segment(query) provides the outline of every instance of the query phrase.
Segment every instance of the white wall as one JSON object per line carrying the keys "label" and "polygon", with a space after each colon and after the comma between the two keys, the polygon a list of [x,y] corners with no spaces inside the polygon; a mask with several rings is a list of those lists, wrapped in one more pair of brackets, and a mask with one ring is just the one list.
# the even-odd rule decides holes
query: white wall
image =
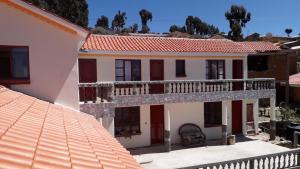
{"label": "white wall", "polygon": [[[182,77],[178,78],[176,76],[176,59],[167,57],[161,58],[156,58],[156,57],[152,59],[164,59],[164,76],[165,80],[189,80],[206,79],[206,59],[199,58],[197,59],[189,59],[191,58],[186,59],[186,77]],[[85,56],[80,56],[80,58],[97,58],[97,63],[98,81],[115,81],[115,59],[141,59],[141,66],[142,80],[146,81],[150,80],[150,62],[151,58],[147,58],[143,57],[143,58],[131,56],[127,57],[117,57]],[[232,79],[232,59],[225,59],[225,66],[226,70],[225,74],[227,79]],[[244,65],[246,65],[247,59],[244,59]],[[246,73],[244,72],[244,77],[247,77]],[[245,67],[244,71],[247,71]]]}
{"label": "white wall", "polygon": [[77,51],[78,43],[78,36],[66,32],[44,21],[8,6],[0,2],[0,9],[1,13],[0,18],[0,22],[6,24],[1,24],[0,39],[0,45],[10,45],[29,46],[30,74],[30,85],[16,85],[12,86],[13,89],[39,98],[45,100],[73,108],[78,110],[78,71],[77,65],[78,49]]}

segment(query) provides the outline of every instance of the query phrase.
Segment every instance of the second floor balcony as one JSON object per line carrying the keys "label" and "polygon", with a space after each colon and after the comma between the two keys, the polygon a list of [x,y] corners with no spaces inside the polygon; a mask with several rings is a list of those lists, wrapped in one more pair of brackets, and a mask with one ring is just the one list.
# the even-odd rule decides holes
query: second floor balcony
{"label": "second floor balcony", "polygon": [[228,100],[233,100],[254,99],[275,97],[276,94],[275,89],[275,79],[265,79],[247,79],[203,80],[177,80],[155,81],[121,81],[107,82],[85,83],[79,84],[81,108],[93,105],[111,105],[115,107],[136,106],[144,104],[162,104],[173,103],[196,102],[204,102]]}

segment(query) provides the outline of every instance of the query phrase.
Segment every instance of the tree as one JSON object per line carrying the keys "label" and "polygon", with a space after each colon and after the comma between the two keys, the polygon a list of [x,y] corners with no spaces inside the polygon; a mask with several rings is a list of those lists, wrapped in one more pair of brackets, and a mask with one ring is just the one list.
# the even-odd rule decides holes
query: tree
{"label": "tree", "polygon": [[[210,36],[214,34],[219,33],[219,29],[213,25],[208,24],[200,19],[200,18],[192,16],[188,16],[186,19],[185,26],[187,33],[189,33],[191,35],[199,35],[203,37],[208,35]],[[173,25],[172,29],[176,28]]]}
{"label": "tree", "polygon": [[290,37],[290,33],[291,34],[293,30],[291,28],[287,28],[286,30],[285,28],[285,32],[288,36],[289,37]]}
{"label": "tree", "polygon": [[238,41],[242,40],[243,37],[242,32],[242,28],[243,28],[247,25],[245,24],[251,20],[251,13],[246,10],[243,6],[233,5],[232,5],[230,10],[226,12],[225,11],[225,16],[228,21],[229,21],[230,29],[231,29],[228,34],[229,37],[234,40]]}
{"label": "tree", "polygon": [[185,29],[184,25],[183,27],[182,27],[175,25],[171,25],[169,29],[169,32],[177,32],[175,31],[179,32],[183,32],[182,33],[186,32]]}
{"label": "tree", "polygon": [[120,9],[117,14],[115,16],[112,22],[112,29],[119,33],[121,31],[125,24],[126,18],[127,20],[126,14],[125,12],[121,12]]}
{"label": "tree", "polygon": [[46,9],[46,10],[54,13],[74,23],[81,26],[86,27],[88,26],[88,13],[89,13],[88,9],[88,5],[86,1],[86,0],[37,0],[25,0],[41,8]]}
{"label": "tree", "polygon": [[151,12],[145,9],[141,9],[143,10],[140,10],[139,14],[141,18],[142,24],[142,28],[141,32],[143,33],[147,33],[151,30],[150,29],[147,24],[149,22],[147,21],[152,21],[152,19],[153,17]]}
{"label": "tree", "polygon": [[194,17],[192,16],[188,16],[186,19],[185,23],[186,27],[186,29],[187,33],[192,34],[190,35],[194,34]]}
{"label": "tree", "polygon": [[110,28],[109,27],[109,21],[108,17],[107,17],[103,15],[99,18],[98,19],[96,23],[95,27],[102,27],[106,29]]}
{"label": "tree", "polygon": [[138,31],[138,24],[134,23],[136,24],[133,24],[132,29],[132,33],[137,33]]}

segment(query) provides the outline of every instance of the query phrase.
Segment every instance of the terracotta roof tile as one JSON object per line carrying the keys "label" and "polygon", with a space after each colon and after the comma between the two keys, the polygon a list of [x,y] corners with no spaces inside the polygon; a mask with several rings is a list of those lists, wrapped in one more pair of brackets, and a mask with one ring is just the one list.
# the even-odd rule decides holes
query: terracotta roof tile
{"label": "terracotta roof tile", "polygon": [[260,41],[256,41],[254,42],[239,42],[242,44],[246,47],[250,48],[257,52],[264,52],[273,51],[277,51],[281,50],[280,47],[279,47],[274,44],[270,42]]}
{"label": "terracotta roof tile", "polygon": [[92,34],[86,41],[82,48],[82,49],[89,50],[117,51],[134,51],[157,52],[206,52],[237,53],[254,53],[255,51],[247,46],[227,39],[198,39],[178,38],[156,37],[150,37],[128,36],[104,35],[98,35]]}
{"label": "terracotta roof tile", "polygon": [[97,122],[95,118],[89,115],[71,110],[57,105],[54,105],[20,93],[12,91],[0,86],[0,168],[27,168],[42,169],[46,168],[53,169],[71,169],[98,169],[103,168],[118,169],[125,168],[123,169],[135,168],[140,169],[141,167],[134,159],[127,150],[120,145],[115,138],[114,138]]}

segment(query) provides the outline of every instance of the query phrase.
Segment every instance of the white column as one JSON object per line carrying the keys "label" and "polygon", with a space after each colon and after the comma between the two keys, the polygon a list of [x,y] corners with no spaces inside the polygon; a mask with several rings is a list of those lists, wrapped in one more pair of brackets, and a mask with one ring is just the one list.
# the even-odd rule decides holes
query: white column
{"label": "white column", "polygon": [[247,135],[247,103],[250,101],[248,100],[242,100],[242,127],[243,135]]}
{"label": "white column", "polygon": [[107,116],[109,117],[103,117],[102,119],[102,123],[103,127],[107,129],[110,134],[114,137],[115,132],[114,131],[114,117],[113,117]]}
{"label": "white column", "polygon": [[171,151],[171,139],[170,132],[171,128],[170,117],[170,110],[166,109],[165,108],[164,115],[164,129],[165,127],[164,131],[165,129],[164,134],[164,139],[166,151],[169,151],[167,152]]}
{"label": "white column", "polygon": [[259,101],[260,100],[256,99],[253,105],[253,111],[254,121],[255,133],[258,134],[259,130],[258,132],[258,128],[259,116],[258,118],[259,110]]}
{"label": "white column", "polygon": [[223,101],[222,104],[222,136],[223,144],[226,145],[227,143],[228,125],[228,108],[229,104],[228,106],[229,102],[227,101]]}
{"label": "white column", "polygon": [[275,105],[276,101],[275,97],[271,97],[270,100],[270,140],[274,140],[276,136],[276,118]]}

